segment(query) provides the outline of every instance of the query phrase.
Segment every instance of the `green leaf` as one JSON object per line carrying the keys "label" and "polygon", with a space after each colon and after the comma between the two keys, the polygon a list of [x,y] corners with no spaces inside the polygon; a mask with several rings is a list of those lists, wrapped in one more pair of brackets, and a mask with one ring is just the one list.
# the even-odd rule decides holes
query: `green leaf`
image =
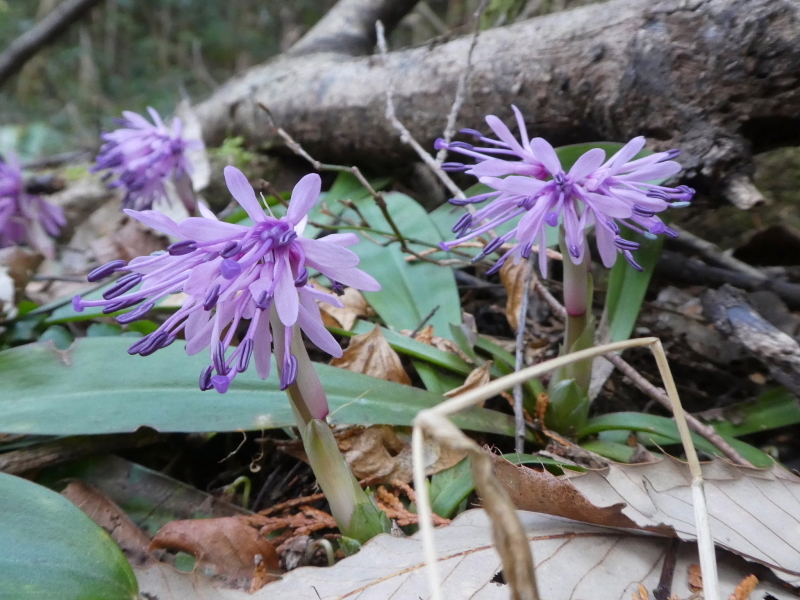
{"label": "green leaf", "polygon": [[443,394],[464,384],[464,377],[459,377],[442,370],[426,362],[415,359],[412,363],[426,389],[437,394]]}
{"label": "green leaf", "polygon": [[578,472],[586,472],[585,468],[536,454],[532,455],[526,454],[509,453],[503,455],[503,458],[517,465],[526,464],[533,464],[545,467],[554,467],[562,472],[565,470],[570,470]]}
{"label": "green leaf", "polygon": [[712,424],[719,433],[726,437],[735,437],[781,427],[788,426],[800,423],[800,404],[795,396],[785,388],[776,388],[763,394],[753,403],[743,403],[729,407],[725,412],[735,418],[736,424],[730,419],[725,421]]}
{"label": "green leaf", "polygon": [[636,449],[626,444],[600,439],[595,439],[582,442],[580,446],[589,451],[600,455],[613,461],[621,463],[629,463]]}
{"label": "green leaf", "polygon": [[611,270],[606,295],[603,322],[608,324],[608,341],[615,342],[629,339],[638,317],[650,281],[656,265],[660,257],[664,240],[662,236],[654,240],[648,239],[641,235],[633,233],[626,238],[641,243],[640,247],[635,253],[635,259],[644,270],[638,271],[620,256]]}
{"label": "green leaf", "polygon": [[[631,431],[657,435],[670,441],[675,444],[681,443],[677,425],[673,419],[660,416],[634,412],[618,412],[603,415],[590,419],[584,428],[579,430],[577,435],[578,440],[603,431],[616,430]],[[692,432],[692,439],[697,449],[710,454],[721,455],[720,451],[712,444],[705,439]]]}
{"label": "green leaf", "polygon": [[474,489],[474,485],[471,473],[470,460],[465,458],[455,465],[434,475],[431,480],[430,495],[433,513],[445,518],[451,518],[462,503]]}
{"label": "green leaf", "polygon": [[558,382],[548,391],[549,401],[547,408],[545,420],[549,428],[561,433],[567,433],[571,431],[580,431],[586,424],[591,403],[586,394],[576,383],[574,379],[567,379]]}
{"label": "green leaf", "polygon": [[[295,420],[284,392],[280,392],[275,367],[269,380],[261,381],[252,369],[237,376],[228,393],[202,392],[197,387],[198,376],[210,359],[205,352],[189,358],[178,343],[163,349],[153,357],[129,356],[127,352],[131,339],[102,337],[98,338],[79,338],[68,351],[58,351],[49,344],[31,344],[0,352],[0,422],[4,433],[68,435],[134,431],[141,426],[149,426],[161,431],[183,432],[252,430],[294,426]],[[430,408],[443,401],[440,395],[324,365],[315,365],[329,399],[331,423],[409,425],[420,410]],[[510,416],[486,409],[475,408],[460,413],[453,420],[464,429],[513,435],[513,422]]]}
{"label": "green leaf", "polygon": [[120,325],[107,323],[92,323],[88,328],[86,333],[87,337],[99,337],[120,336],[122,333],[122,328]]}
{"label": "green leaf", "polygon": [[40,342],[52,341],[57,349],[62,350],[68,349],[74,340],[74,336],[66,329],[62,326],[56,325],[50,327],[43,332],[39,339]]}
{"label": "green leaf", "polygon": [[39,485],[11,475],[0,473],[0,514],[2,518],[0,529],[0,597],[6,600],[56,599],[61,600],[135,600],[138,596],[138,587],[134,574],[120,549],[102,529],[67,499]]}
{"label": "green leaf", "polygon": [[[396,242],[388,246],[379,245],[362,235],[362,242],[350,248],[361,258],[360,267],[380,282],[382,290],[378,292],[364,292],[366,299],[388,326],[398,329],[416,329],[432,311],[437,310],[427,322],[434,326],[436,334],[442,337],[450,337],[449,324],[461,324],[461,312],[460,299],[452,269],[421,261],[409,263]],[[388,193],[385,197],[388,210],[401,232],[410,238],[418,239],[434,245],[442,241],[439,232],[423,208],[410,197],[397,193]],[[369,222],[371,227],[384,231],[390,231],[390,226],[370,196],[354,201],[361,213]],[[418,252],[428,249],[428,246],[412,243],[409,247]],[[431,257],[444,256],[444,252],[433,254]],[[351,211],[349,216],[356,217]]]}

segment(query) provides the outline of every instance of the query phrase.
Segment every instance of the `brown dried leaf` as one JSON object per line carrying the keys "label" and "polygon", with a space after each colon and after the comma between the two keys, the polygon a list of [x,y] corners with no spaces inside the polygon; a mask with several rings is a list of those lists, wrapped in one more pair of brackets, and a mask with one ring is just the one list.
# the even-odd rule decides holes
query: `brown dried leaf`
{"label": "brown dried leaf", "polygon": [[[434,326],[428,325],[418,332],[414,337],[415,340],[432,346],[442,351],[457,355],[469,364],[473,364],[472,359],[464,353],[458,345],[454,341],[434,335]],[[407,336],[411,336],[412,331],[403,329],[400,333]]]}
{"label": "brown dried leaf", "polygon": [[[323,315],[323,321],[330,325],[341,328],[348,331],[352,329],[355,323],[358,318],[364,318],[370,316],[370,307],[366,300],[359,290],[351,287],[346,287],[343,294],[338,298],[344,305],[344,307],[337,307],[323,302],[319,303],[319,307]],[[312,279],[312,285],[317,289],[330,293],[332,291]]]}
{"label": "brown dried leaf", "polygon": [[[339,439],[339,447],[358,479],[366,479],[377,478],[379,482],[389,483],[393,480],[398,480],[404,483],[410,482],[413,478],[412,471],[412,453],[408,434],[399,429],[386,425],[380,425],[352,431]],[[459,462],[466,456],[466,452],[425,439],[426,474],[432,475],[451,467]]]}
{"label": "brown dried leaf", "polygon": [[499,272],[501,281],[505,288],[508,296],[505,313],[510,326],[516,331],[518,324],[518,319],[520,307],[525,293],[525,280],[530,269],[532,268],[530,262],[526,260],[522,260],[516,265],[513,260],[506,260]]}
{"label": "brown dried leaf", "polygon": [[41,254],[15,246],[0,249],[0,323],[5,319],[13,319],[17,314],[16,306],[20,299],[21,295],[29,281],[42,262],[44,258]]}
{"label": "brown dried leaf", "polygon": [[370,333],[357,335],[352,338],[348,347],[341,358],[333,358],[331,365],[386,380],[411,386],[411,381],[402,364],[398,355],[391,347],[385,339],[378,325]]}
{"label": "brown dried leaf", "polygon": [[646,588],[639,582],[637,591],[632,595],[632,600],[649,600],[649,594]]}
{"label": "brown dried leaf", "polygon": [[62,491],[62,495],[68,499],[105,530],[126,554],[128,558],[140,563],[146,562],[149,558],[148,549],[150,539],[130,518],[118,505],[97,489],[80,481],[73,481]]}
{"label": "brown dried leaf", "polygon": [[279,570],[279,557],[272,544],[258,533],[248,522],[247,517],[222,517],[224,518],[171,521],[161,528],[150,544],[150,550],[161,549],[179,550],[194,555],[199,565],[205,570],[209,568],[228,581],[235,582],[241,587],[248,587],[254,575],[257,559],[265,564],[268,569]]}
{"label": "brown dried leaf", "polygon": [[754,575],[750,574],[738,585],[733,594],[730,595],[728,600],[747,600],[757,586],[759,582],[758,578]]}
{"label": "brown dried leaf", "polygon": [[464,384],[445,393],[445,397],[451,398],[467,391],[481,387],[487,384],[490,379],[490,368],[492,364],[492,361],[488,361],[483,365],[473,370],[467,377]]}
{"label": "brown dried leaf", "polygon": [[[606,468],[580,474],[571,472],[560,478],[504,464],[495,458],[496,467],[503,470],[499,476],[515,497],[516,507],[601,524],[612,524],[603,520],[608,518],[629,525],[618,525],[653,531],[671,532],[684,540],[696,540],[690,474],[686,464],[670,457],[659,461],[632,465],[610,463]],[[770,568],[781,579],[796,586],[800,583],[800,536],[789,536],[784,532],[800,530],[800,479],[776,464],[768,470],[735,466],[720,458],[703,465],[704,485],[713,534],[717,545]],[[548,494],[552,501],[543,503],[540,498]]]}
{"label": "brown dried leaf", "polygon": [[688,583],[689,587],[693,592],[703,590],[702,572],[699,564],[690,564],[688,571]]}

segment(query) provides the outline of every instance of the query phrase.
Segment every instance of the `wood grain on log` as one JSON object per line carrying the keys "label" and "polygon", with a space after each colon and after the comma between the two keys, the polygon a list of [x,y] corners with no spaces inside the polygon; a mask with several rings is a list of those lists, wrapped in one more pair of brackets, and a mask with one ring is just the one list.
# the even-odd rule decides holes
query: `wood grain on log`
{"label": "wood grain on log", "polygon": [[[751,152],[800,140],[800,3],[795,0],[665,0],[654,4],[640,0],[614,0],[487,31],[481,37],[473,56],[473,73],[458,126],[484,129],[483,116],[494,113],[511,123],[510,104],[515,103],[526,116],[529,132],[545,137],[556,145],[601,140],[624,141],[636,135],[647,135],[654,149],[682,148],[681,161],[696,185],[725,186],[749,173]],[[278,123],[318,159],[388,168],[400,161],[413,160],[413,154],[385,120],[385,92],[393,80],[397,115],[417,139],[428,148],[442,132],[471,39],[467,38],[390,53],[386,61],[374,56],[352,58],[330,52],[295,58],[284,56],[236,77],[196,107],[208,143],[217,144],[228,135],[242,135],[254,143],[276,143],[259,103],[269,106]]]}

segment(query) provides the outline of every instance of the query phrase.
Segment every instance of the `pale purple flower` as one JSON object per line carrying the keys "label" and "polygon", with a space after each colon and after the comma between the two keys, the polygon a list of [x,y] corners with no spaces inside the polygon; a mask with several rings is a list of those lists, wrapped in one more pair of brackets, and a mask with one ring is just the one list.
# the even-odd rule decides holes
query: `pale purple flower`
{"label": "pale purple flower", "polygon": [[[187,151],[204,148],[200,140],[186,139],[183,133],[183,125],[180,119],[174,118],[169,128],[154,109],[147,107],[154,124],[139,114],[127,110],[122,113],[125,118],[116,120],[123,127],[101,136],[105,143],[101,148],[93,172],[109,170],[107,177],[112,179],[108,187],[121,188],[124,192],[123,207],[139,210],[149,209],[157,199],[166,197],[165,182],[170,179],[176,186],[181,197],[191,192],[191,164],[187,157]],[[190,207],[194,203],[184,201]]]}
{"label": "pale purple flower", "polygon": [[[103,306],[106,315],[137,305],[135,309],[116,318],[122,324],[144,317],[162,297],[181,291],[189,296],[178,310],[154,332],[138,340],[128,352],[146,356],[172,343],[181,332],[186,338],[186,351],[190,356],[210,347],[211,364],[200,374],[200,388],[225,393],[236,374],[245,371],[253,358],[258,376],[265,380],[269,374],[274,334],[282,337],[274,340],[274,352],[281,367],[280,389],[286,389],[297,378],[298,360],[290,351],[294,325],[298,326],[318,348],[335,357],[342,356],[342,349],[323,324],[317,300],[341,307],[343,303],[334,295],[320,291],[308,283],[310,269],[314,269],[336,284],[372,291],[381,289],[376,280],[357,268],[359,257],[347,248],[359,241],[354,233],[332,234],[317,240],[300,237],[307,221],[307,213],[318,200],[322,180],[314,173],[306,176],[295,186],[286,216],[279,219],[265,213],[244,174],[229,165],[224,172],[229,190],[254,222],[251,227],[218,221],[203,207],[205,218],[191,217],[177,224],[159,211],[125,211],[129,216],[180,240],[168,246],[168,251],[134,259],[126,266],[123,260],[110,262],[89,273],[89,281],[97,281],[115,272],[127,272],[104,295],[104,300],[72,299],[76,311],[91,306]],[[230,349],[242,322],[250,321],[236,348]]]}
{"label": "pale purple flower", "polygon": [[[676,175],[681,169],[680,164],[672,160],[678,155],[677,151],[657,153],[637,160],[631,160],[645,145],[644,137],[636,137],[606,161],[604,150],[595,148],[582,155],[568,172],[564,172],[554,148],[542,138],[535,138],[527,145],[535,159],[543,165],[550,179],[544,181],[538,178],[513,175],[503,178],[481,176],[480,181],[496,191],[470,199],[479,202],[492,197],[492,202],[475,213],[462,216],[453,229],[459,239],[441,244],[442,248],[448,250],[460,243],[481,235],[514,217],[521,217],[517,225],[509,232],[492,240],[478,258],[488,255],[510,240],[515,239],[517,244],[495,264],[491,271],[496,271],[508,257],[527,258],[535,244],[544,249],[546,225],[556,226],[561,220],[564,228],[568,254],[575,264],[581,263],[586,250],[585,230],[594,224],[599,254],[604,265],[611,268],[620,253],[637,269],[641,269],[631,254],[639,245],[622,237],[622,227],[651,237],[662,233],[672,237],[678,236],[655,215],[669,207],[686,206],[695,191],[685,186],[671,188],[647,182]],[[546,277],[547,269],[546,252],[540,251],[539,256],[540,271]]]}
{"label": "pale purple flower", "polygon": [[23,179],[21,164],[15,154],[10,154],[6,160],[0,159],[0,247],[27,244],[49,258],[54,257],[54,246],[52,238],[57,236],[66,222],[63,210],[40,196],[27,193]]}
{"label": "pale purple flower", "polygon": [[[459,141],[447,143],[444,139],[437,139],[434,147],[438,150],[443,148],[476,159],[477,163],[472,166],[457,162],[448,162],[441,165],[444,170],[457,172],[462,171],[480,178],[487,176],[498,177],[512,174],[529,176],[539,179],[546,179],[549,175],[545,167],[532,151],[525,124],[521,113],[516,106],[512,106],[520,132],[520,142],[516,139],[507,126],[497,116],[488,115],[485,120],[499,140],[492,139],[473,129],[463,129],[459,132],[471,136],[478,142],[482,142],[485,146],[478,146]],[[478,202],[487,199],[491,195],[484,195],[471,198],[465,201],[451,200],[455,204],[462,204]]]}

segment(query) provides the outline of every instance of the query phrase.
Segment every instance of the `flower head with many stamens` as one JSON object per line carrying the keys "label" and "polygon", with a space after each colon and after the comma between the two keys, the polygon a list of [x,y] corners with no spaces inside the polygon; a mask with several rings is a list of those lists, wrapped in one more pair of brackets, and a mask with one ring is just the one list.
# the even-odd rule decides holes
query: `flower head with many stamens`
{"label": "flower head with many stamens", "polygon": [[[454,204],[479,203],[491,198],[488,205],[474,213],[463,215],[452,229],[458,239],[440,244],[445,250],[486,233],[508,220],[520,217],[518,224],[509,232],[492,240],[476,260],[497,250],[505,243],[515,239],[517,244],[492,267],[495,272],[509,256],[517,260],[529,257],[535,243],[542,249],[545,243],[545,225],[555,226],[562,221],[569,255],[574,264],[581,263],[586,249],[586,228],[594,226],[599,254],[605,267],[612,267],[620,253],[636,268],[641,269],[631,253],[640,245],[621,236],[622,227],[649,237],[662,233],[675,238],[677,234],[663,223],[655,214],[671,207],[686,206],[695,191],[685,186],[672,188],[650,183],[677,174],[682,168],[674,159],[678,151],[661,152],[633,160],[646,144],[643,137],[634,138],[607,161],[604,149],[595,148],[582,155],[566,173],[553,147],[541,137],[528,141],[520,119],[524,149],[530,156],[524,164],[541,164],[545,174],[531,173],[526,176],[514,175],[527,167],[518,162],[490,158],[475,166],[473,171],[494,160],[493,170],[508,177],[481,176],[480,182],[494,189],[490,192],[464,200],[452,200]],[[545,277],[547,273],[546,252],[539,253],[540,270]],[[499,166],[504,161],[510,166]]]}
{"label": "flower head with many stamens", "polygon": [[[103,300],[72,299],[77,311],[89,306],[102,306],[106,315],[137,305],[135,309],[117,317],[117,322],[128,323],[143,317],[163,297],[181,291],[188,295],[182,306],[154,332],[138,340],[128,352],[145,356],[174,342],[181,332],[185,336],[187,353],[192,355],[210,346],[211,363],[200,375],[200,389],[225,392],[236,375],[246,370],[253,357],[258,375],[263,379],[269,376],[272,339],[279,364],[281,389],[287,388],[297,377],[297,358],[291,354],[292,331],[295,323],[319,349],[337,357],[343,354],[340,346],[323,325],[317,300],[341,307],[338,297],[318,290],[308,283],[310,267],[336,283],[371,291],[380,290],[378,282],[357,268],[359,257],[347,248],[359,241],[353,233],[332,234],[317,240],[301,237],[309,211],[318,200],[322,181],[317,174],[306,175],[294,188],[286,216],[278,218],[265,214],[244,174],[229,165],[224,172],[228,188],[255,223],[250,227],[218,221],[208,211],[205,218],[188,218],[178,224],[158,211],[125,211],[128,215],[179,240],[168,247],[168,251],[134,259],[127,265],[122,261],[113,261],[91,272],[88,279],[95,282],[115,272],[127,272],[103,294]],[[236,348],[229,350],[243,321],[250,321]]]}
{"label": "flower head with many stamens", "polygon": [[181,197],[191,192],[191,164],[187,157],[187,150],[203,149],[203,143],[199,140],[185,139],[181,119],[173,119],[171,127],[167,126],[155,110],[148,108],[153,124],[140,115],[129,111],[123,111],[123,118],[117,121],[123,128],[101,135],[104,142],[92,171],[109,170],[108,178],[113,178],[109,187],[124,189],[123,207],[139,210],[150,209],[156,200],[166,197],[165,182],[170,179],[176,186]]}
{"label": "flower head with many stamens", "polygon": [[23,179],[21,164],[15,154],[10,154],[5,161],[0,156],[0,248],[25,243],[51,259],[54,255],[54,246],[52,238],[58,235],[66,220],[62,209],[37,195],[27,193]]}

